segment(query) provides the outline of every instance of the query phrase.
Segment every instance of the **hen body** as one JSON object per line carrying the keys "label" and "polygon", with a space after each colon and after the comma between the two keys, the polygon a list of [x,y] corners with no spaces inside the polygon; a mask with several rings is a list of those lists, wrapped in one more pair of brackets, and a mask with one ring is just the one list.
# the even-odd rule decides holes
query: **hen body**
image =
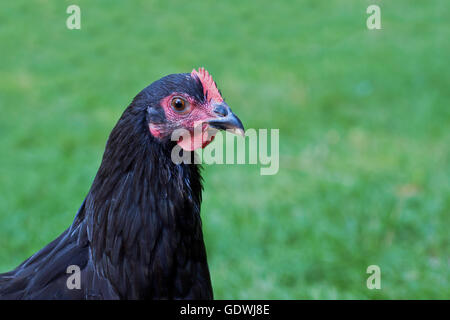
{"label": "hen body", "polygon": [[[171,140],[167,137],[156,137],[149,133],[149,124],[155,123],[160,126],[166,123],[168,111],[160,107],[162,99],[174,92],[182,92],[205,104],[209,95],[204,81],[194,73],[171,75],[163,78],[141,91],[126,110],[110,134],[100,166],[92,185],[71,226],[56,239],[25,261],[14,270],[0,275],[0,299],[213,299],[213,294],[202,232],[200,213],[202,186],[199,166],[194,164],[174,163],[171,159],[171,153],[177,142]],[[73,288],[68,283],[72,274],[68,270],[69,266],[77,266],[80,271],[80,288]]]}

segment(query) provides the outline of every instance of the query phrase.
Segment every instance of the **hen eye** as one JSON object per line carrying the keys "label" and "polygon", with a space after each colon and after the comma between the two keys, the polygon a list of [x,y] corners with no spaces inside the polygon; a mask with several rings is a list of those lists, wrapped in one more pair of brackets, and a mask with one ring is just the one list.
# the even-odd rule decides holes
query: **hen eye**
{"label": "hen eye", "polygon": [[171,105],[173,110],[178,113],[183,113],[188,111],[189,109],[189,103],[182,98],[180,97],[174,97],[171,102]]}

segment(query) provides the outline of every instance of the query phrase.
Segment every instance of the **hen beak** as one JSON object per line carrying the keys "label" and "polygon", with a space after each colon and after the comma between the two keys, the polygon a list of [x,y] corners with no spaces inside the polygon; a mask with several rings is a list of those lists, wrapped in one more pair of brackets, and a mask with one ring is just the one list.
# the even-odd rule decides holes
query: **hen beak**
{"label": "hen beak", "polygon": [[231,110],[231,108],[224,102],[222,102],[214,105],[214,112],[218,117],[206,121],[211,127],[219,130],[226,130],[230,132],[238,135],[245,136],[245,130],[241,121]]}

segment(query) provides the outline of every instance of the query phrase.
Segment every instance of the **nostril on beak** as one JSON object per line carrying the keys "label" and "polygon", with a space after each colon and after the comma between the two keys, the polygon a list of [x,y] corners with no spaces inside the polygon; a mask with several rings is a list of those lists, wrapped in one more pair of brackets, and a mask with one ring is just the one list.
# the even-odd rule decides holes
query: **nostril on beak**
{"label": "nostril on beak", "polygon": [[224,117],[228,115],[228,108],[226,108],[226,107],[222,105],[219,105],[214,108],[214,112],[218,115],[222,117]]}

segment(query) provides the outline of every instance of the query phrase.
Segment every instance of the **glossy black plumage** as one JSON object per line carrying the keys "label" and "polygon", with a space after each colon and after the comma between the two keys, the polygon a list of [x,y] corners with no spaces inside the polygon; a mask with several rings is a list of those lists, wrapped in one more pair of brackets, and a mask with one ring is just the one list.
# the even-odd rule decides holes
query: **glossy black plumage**
{"label": "glossy black plumage", "polygon": [[[149,118],[156,117],[165,118],[158,104],[160,99],[175,91],[186,92],[200,100],[204,99],[201,83],[187,74],[169,75],[157,81],[139,93],[124,113],[110,134],[100,167],[92,185],[71,226],[56,239],[24,262],[14,270],[0,275],[0,299],[211,299],[213,296],[201,226],[200,211],[202,185],[198,165],[174,164],[170,158],[173,142],[168,139],[158,140],[149,133],[148,124]],[[66,272],[68,265],[78,265],[81,269],[81,289],[68,289],[66,283],[69,276]]]}

